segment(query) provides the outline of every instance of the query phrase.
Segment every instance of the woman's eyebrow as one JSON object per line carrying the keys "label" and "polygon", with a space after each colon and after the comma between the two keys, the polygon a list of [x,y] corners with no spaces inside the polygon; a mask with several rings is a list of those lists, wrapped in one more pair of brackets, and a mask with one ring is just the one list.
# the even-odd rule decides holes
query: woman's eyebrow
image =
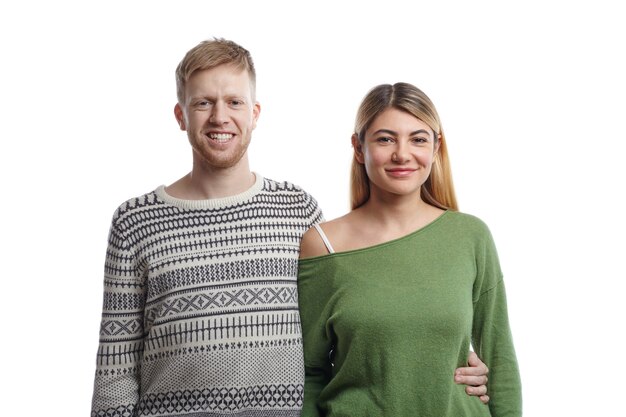
{"label": "woman's eyebrow", "polygon": [[[374,135],[382,133],[384,133],[397,136],[399,134],[398,133],[392,130],[388,129],[379,129],[373,133]],[[428,135],[430,133],[426,130],[424,129],[420,129],[418,130],[410,133],[410,136],[421,134],[423,133]]]}

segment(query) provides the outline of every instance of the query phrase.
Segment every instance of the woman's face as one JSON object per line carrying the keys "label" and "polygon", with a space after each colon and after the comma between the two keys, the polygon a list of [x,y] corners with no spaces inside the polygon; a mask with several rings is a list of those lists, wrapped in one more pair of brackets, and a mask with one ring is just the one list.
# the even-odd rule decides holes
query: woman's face
{"label": "woman's face", "polygon": [[366,132],[363,144],[355,147],[356,159],[364,165],[370,182],[371,192],[379,191],[396,195],[415,195],[419,197],[420,189],[429,176],[439,142],[435,142],[434,134],[431,128],[420,120],[408,113],[394,108],[389,108],[377,116]]}

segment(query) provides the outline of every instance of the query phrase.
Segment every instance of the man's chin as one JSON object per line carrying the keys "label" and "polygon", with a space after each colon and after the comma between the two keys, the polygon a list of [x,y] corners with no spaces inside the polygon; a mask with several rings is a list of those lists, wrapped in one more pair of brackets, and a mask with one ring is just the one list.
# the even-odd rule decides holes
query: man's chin
{"label": "man's chin", "polygon": [[222,170],[234,168],[240,164],[243,158],[246,153],[244,152],[237,155],[219,157],[215,155],[205,155],[199,154],[203,165],[211,169],[222,169]]}

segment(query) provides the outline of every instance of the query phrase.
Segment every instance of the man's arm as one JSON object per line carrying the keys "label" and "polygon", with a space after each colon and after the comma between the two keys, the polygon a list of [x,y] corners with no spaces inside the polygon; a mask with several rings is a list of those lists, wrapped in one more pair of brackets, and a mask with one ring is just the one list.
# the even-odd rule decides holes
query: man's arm
{"label": "man's arm", "polygon": [[105,416],[109,417],[134,416],[137,412],[139,396],[141,360],[143,353],[143,327],[145,298],[143,281],[135,258],[124,235],[113,221],[110,231],[105,264],[103,305],[100,332],[100,340],[97,357],[91,416],[96,417]]}
{"label": "man's arm", "polygon": [[468,359],[468,367],[457,368],[455,372],[454,379],[457,384],[463,384],[467,385],[465,390],[468,395],[477,396],[485,404],[489,403],[489,398],[486,385],[488,381],[488,376],[489,371],[487,367],[473,351],[470,351]]}

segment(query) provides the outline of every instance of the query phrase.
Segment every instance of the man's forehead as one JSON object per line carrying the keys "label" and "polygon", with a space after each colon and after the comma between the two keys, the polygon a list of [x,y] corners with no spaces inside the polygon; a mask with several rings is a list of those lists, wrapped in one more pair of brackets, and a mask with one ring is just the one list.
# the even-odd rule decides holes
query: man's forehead
{"label": "man's forehead", "polygon": [[188,81],[195,78],[246,78],[247,80],[251,80],[249,71],[245,68],[231,64],[223,64],[211,68],[203,69],[199,69],[192,72],[188,77]]}
{"label": "man's forehead", "polygon": [[252,88],[252,83],[246,70],[237,70],[232,72],[207,70],[196,71],[190,78],[186,85],[186,90],[190,93],[194,91],[210,90],[222,93],[227,93],[246,94],[250,92]]}
{"label": "man's forehead", "polygon": [[251,78],[249,71],[245,68],[230,64],[223,64],[211,68],[203,69],[199,69],[193,72],[189,77],[189,79],[200,76],[213,77],[221,77],[244,78],[250,80]]}

